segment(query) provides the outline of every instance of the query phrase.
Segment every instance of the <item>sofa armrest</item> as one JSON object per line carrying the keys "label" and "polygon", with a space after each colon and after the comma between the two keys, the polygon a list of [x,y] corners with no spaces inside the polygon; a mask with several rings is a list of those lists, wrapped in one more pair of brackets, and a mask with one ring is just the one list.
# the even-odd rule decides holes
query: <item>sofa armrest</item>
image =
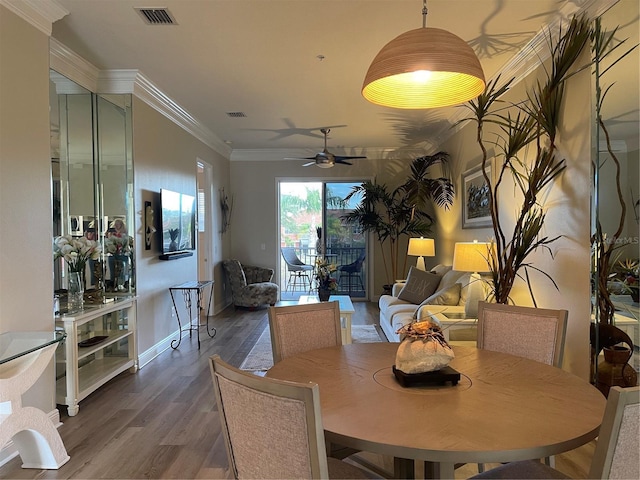
{"label": "sofa armrest", "polygon": [[393,284],[392,289],[392,296],[397,297],[400,292],[404,286],[406,282],[402,281],[403,282],[397,282]]}
{"label": "sofa armrest", "polygon": [[243,268],[247,282],[247,284],[267,282],[270,282],[273,277],[274,271],[273,269],[263,267],[247,265],[243,265]]}

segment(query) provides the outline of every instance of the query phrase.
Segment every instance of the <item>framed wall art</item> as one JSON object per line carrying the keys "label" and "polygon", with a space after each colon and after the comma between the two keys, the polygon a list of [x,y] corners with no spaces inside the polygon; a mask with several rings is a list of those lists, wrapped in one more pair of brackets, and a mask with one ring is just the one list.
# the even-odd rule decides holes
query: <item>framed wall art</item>
{"label": "framed wall art", "polygon": [[[482,167],[480,165],[464,172],[461,176],[462,208],[462,228],[479,228],[490,227],[492,224],[489,205],[489,188],[482,173]],[[492,166],[493,162],[489,162],[485,168],[489,179],[493,179],[492,172]]]}

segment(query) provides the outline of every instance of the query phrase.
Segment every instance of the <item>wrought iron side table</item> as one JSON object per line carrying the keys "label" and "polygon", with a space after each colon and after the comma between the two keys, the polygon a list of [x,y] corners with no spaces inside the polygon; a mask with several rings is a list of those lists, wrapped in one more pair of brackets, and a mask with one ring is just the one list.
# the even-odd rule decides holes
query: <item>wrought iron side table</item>
{"label": "wrought iron side table", "polygon": [[[216,328],[209,326],[209,318],[210,310],[213,294],[213,286],[214,282],[210,280],[204,281],[188,281],[178,285],[169,288],[179,328],[179,338],[172,341],[170,346],[174,349],[177,349],[181,342],[182,332],[188,331],[190,338],[195,330],[198,342],[198,349],[200,349],[200,341],[199,328],[205,326],[209,337],[214,338],[216,334]],[[177,306],[175,296],[176,292],[181,292],[184,300],[189,319],[183,328]],[[200,314],[202,310],[202,298],[203,290],[210,286],[211,288],[206,313],[206,324],[200,324]],[[192,295],[194,291],[196,295],[195,307],[197,314],[195,326],[192,310],[194,305]]]}

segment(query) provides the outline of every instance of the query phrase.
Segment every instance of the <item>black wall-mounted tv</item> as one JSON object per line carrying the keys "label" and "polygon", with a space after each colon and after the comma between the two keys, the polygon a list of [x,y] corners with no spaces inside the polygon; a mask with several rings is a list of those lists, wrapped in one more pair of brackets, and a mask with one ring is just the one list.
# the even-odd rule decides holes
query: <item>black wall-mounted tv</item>
{"label": "black wall-mounted tv", "polygon": [[180,193],[165,189],[161,189],[160,193],[161,203],[162,243],[162,254],[175,254],[195,250],[196,210],[195,197],[190,195]]}

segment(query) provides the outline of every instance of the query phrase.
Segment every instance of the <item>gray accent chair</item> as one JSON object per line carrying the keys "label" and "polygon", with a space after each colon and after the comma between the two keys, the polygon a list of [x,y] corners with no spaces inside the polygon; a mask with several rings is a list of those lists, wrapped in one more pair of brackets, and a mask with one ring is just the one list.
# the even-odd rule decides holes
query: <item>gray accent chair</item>
{"label": "gray accent chair", "polygon": [[236,259],[230,259],[222,262],[225,271],[231,287],[233,303],[236,307],[241,307],[254,308],[266,304],[273,305],[277,302],[279,294],[279,286],[271,281],[274,273],[273,269],[255,266],[243,265]]}

